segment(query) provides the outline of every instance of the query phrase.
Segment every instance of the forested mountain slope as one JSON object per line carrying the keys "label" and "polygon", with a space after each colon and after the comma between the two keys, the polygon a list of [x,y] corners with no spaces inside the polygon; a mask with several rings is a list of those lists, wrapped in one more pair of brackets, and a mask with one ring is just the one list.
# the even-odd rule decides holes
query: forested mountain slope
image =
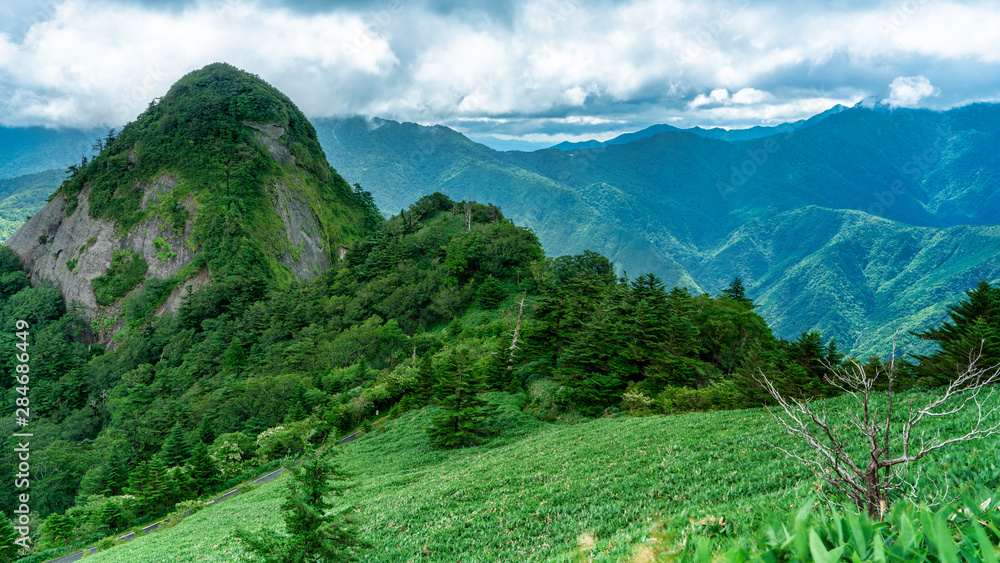
{"label": "forested mountain slope", "polygon": [[[335,166],[370,189],[382,210],[400,209],[429,189],[439,190],[457,199],[470,198],[497,204],[514,220],[535,230],[547,251],[555,255],[592,248],[610,257],[621,272],[656,272],[669,285],[684,285],[696,291],[718,292],[733,276],[741,276],[780,336],[791,337],[814,328],[834,337],[847,351],[887,350],[887,334],[902,332],[904,349],[922,344],[905,334],[942,319],[949,295],[959,295],[981,279],[1000,280],[996,259],[983,249],[1000,247],[994,225],[1000,215],[1000,166],[995,143],[1000,131],[1000,105],[979,104],[942,112],[858,106],[823,116],[785,133],[734,143],[680,131],[666,131],[628,143],[582,150],[497,153],[448,129],[357,118],[316,121],[319,138]],[[924,296],[915,304],[908,295]]]}
{"label": "forested mountain slope", "polygon": [[149,288],[147,306],[153,310],[176,309],[186,285],[195,291],[209,280],[236,276],[249,286],[273,281],[286,285],[295,279],[308,279],[328,268],[350,245],[368,232],[367,216],[375,220],[373,205],[329,167],[311,125],[289,99],[259,78],[224,64],[213,64],[185,76],[163,97],[124,129],[97,140],[98,155],[68,169],[69,177],[45,206],[6,241],[30,271],[33,283],[52,279],[67,301],[77,301],[88,319],[100,322],[102,342],[123,326],[123,300]]}

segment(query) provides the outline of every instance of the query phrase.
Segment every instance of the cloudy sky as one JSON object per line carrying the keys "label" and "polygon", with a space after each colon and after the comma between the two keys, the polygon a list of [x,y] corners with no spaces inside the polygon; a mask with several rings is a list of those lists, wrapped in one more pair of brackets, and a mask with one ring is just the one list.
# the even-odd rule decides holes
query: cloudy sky
{"label": "cloudy sky", "polygon": [[605,138],[653,124],[743,127],[802,119],[834,106],[874,98],[895,106],[941,109],[978,101],[1000,101],[1000,4],[996,2],[954,2],[945,0],[829,1],[806,10],[795,0],[710,0],[705,2],[544,0],[498,1],[473,9],[456,0],[387,0],[383,2],[300,0],[9,0],[0,5],[0,124],[10,126],[82,127],[119,125],[131,119],[185,73],[220,60],[258,74],[290,96],[309,117],[357,114],[426,123],[444,123],[468,134],[543,140]]}

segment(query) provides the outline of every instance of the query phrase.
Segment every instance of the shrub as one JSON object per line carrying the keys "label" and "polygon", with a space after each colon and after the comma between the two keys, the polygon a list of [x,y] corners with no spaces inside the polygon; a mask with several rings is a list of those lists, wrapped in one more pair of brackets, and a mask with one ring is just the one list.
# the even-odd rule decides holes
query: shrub
{"label": "shrub", "polygon": [[111,264],[105,274],[91,281],[97,303],[102,306],[108,306],[125,295],[143,280],[148,269],[148,265],[140,254],[134,253],[128,249],[120,249],[113,252]]}

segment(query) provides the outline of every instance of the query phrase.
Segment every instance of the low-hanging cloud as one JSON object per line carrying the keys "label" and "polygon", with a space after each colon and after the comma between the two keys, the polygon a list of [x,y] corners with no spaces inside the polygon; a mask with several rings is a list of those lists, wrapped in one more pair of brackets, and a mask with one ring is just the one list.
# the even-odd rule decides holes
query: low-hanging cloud
{"label": "low-hanging cloud", "polygon": [[633,124],[750,126],[799,119],[838,103],[850,104],[890,88],[890,104],[942,108],[971,101],[996,99],[1000,86],[1000,12],[996,2],[838,3],[836,7],[795,10],[785,1],[714,0],[687,4],[655,1],[511,0],[477,8],[449,0],[396,0],[328,3],[309,0],[175,0],[166,5],[134,0],[40,0],[39,4],[7,6],[0,28],[0,124],[86,127],[119,124],[131,119],[185,73],[215,61],[226,61],[263,77],[287,94],[310,116],[357,114],[456,125],[473,133],[592,135]]}
{"label": "low-hanging cloud", "polygon": [[890,94],[887,101],[891,107],[917,107],[922,100],[928,97],[937,95],[938,91],[925,76],[921,76],[896,77],[889,86],[890,90]]}

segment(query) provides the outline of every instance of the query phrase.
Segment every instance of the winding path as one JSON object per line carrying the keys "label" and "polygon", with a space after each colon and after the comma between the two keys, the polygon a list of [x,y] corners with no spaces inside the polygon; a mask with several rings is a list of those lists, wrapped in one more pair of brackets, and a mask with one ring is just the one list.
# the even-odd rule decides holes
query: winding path
{"label": "winding path", "polygon": [[[220,503],[241,493],[247,485],[258,486],[273,481],[282,474],[284,468],[279,468],[256,479],[232,489],[206,503],[208,505]],[[91,555],[98,551],[96,547],[88,547],[83,550],[58,558],[46,561],[45,563],[69,563],[81,560],[85,554]],[[158,529],[159,525],[167,523],[169,519],[164,519],[149,525],[141,529],[141,534],[145,535]],[[339,440],[338,444],[344,444],[354,441],[360,435],[358,430]],[[138,537],[134,531],[116,538],[118,543],[130,541]],[[190,515],[191,510],[183,515]]]}

